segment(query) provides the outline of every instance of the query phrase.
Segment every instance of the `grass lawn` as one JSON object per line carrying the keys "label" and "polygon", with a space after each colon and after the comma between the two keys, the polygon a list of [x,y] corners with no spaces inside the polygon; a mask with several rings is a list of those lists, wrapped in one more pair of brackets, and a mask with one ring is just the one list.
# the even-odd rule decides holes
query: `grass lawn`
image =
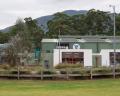
{"label": "grass lawn", "polygon": [[120,96],[120,79],[112,80],[114,79],[110,79],[108,80],[91,80],[79,81],[28,81],[24,80],[18,81],[14,80],[12,81],[4,80],[0,80],[0,96]]}

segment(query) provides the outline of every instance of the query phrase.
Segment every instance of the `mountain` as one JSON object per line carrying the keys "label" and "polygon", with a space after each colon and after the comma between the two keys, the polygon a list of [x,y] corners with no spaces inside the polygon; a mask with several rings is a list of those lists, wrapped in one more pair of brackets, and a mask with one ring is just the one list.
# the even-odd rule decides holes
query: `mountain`
{"label": "mountain", "polygon": [[78,10],[80,11],[74,10],[67,10],[62,12],[70,16],[71,16],[79,14],[86,14],[88,12],[85,10]]}
{"label": "mountain", "polygon": [[[38,21],[37,22],[38,26],[40,26],[45,32],[48,31],[47,24],[48,21],[53,19],[54,17],[54,15],[50,15],[46,16],[40,17],[34,20]],[[62,12],[70,16],[71,16],[79,14],[86,14],[88,12],[86,10],[82,10],[78,11],[74,10],[67,10]]]}
{"label": "mountain", "polygon": [[14,26],[10,26],[4,29],[0,30],[0,32],[8,32],[10,29],[11,28]]}
{"label": "mountain", "polygon": [[[38,26],[40,26],[46,33],[48,30],[47,23],[48,21],[53,19],[54,17],[54,15],[49,15],[47,16],[43,16],[35,19],[37,22]],[[67,10],[62,12],[70,16],[71,16],[79,14],[86,14],[88,12],[85,10],[77,10],[79,11],[75,10]],[[12,26],[6,28],[0,31],[4,32],[8,32]]]}

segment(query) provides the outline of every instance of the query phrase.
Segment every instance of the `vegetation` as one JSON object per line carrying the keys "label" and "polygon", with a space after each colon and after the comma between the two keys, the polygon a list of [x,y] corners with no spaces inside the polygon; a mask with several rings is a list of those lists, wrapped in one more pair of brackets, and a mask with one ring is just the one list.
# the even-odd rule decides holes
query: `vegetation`
{"label": "vegetation", "polygon": [[0,83],[0,90],[1,96],[8,96],[9,93],[9,96],[120,96],[120,84],[119,79],[117,80],[110,79],[108,80],[103,80],[85,81],[6,81],[1,80]]}
{"label": "vegetation", "polygon": [[25,18],[25,23],[20,19],[17,20],[15,26],[14,25],[10,33],[11,35],[11,37],[8,42],[9,42],[10,45],[8,47],[5,52],[6,52],[8,61],[9,64],[14,66],[15,65],[18,63],[20,63],[23,58],[29,59],[28,58],[28,53],[32,53],[35,49],[36,48],[40,48],[41,46],[41,41],[43,32],[32,19],[33,18],[28,17],[30,18]]}
{"label": "vegetation", "polygon": [[[113,35],[113,21],[112,17],[113,17],[112,13],[105,12],[93,9],[90,10],[86,13],[88,14],[82,14],[71,16],[69,16],[63,13],[57,13],[53,16],[55,16],[52,20],[51,19],[48,23],[49,32],[47,32],[47,36],[53,38],[53,37],[57,37],[59,35],[57,34],[64,35]],[[120,29],[119,25],[120,23],[120,15],[118,14],[116,14],[116,30],[117,35],[119,35]]]}
{"label": "vegetation", "polygon": [[[63,13],[58,13],[54,14],[54,18],[47,23],[48,25],[48,32],[44,32],[39,26],[38,28],[37,22],[30,17],[25,18],[23,22],[21,19],[19,19],[17,20],[15,26],[13,26],[9,32],[5,33],[0,32],[0,43],[8,43],[11,45],[7,48],[6,52],[8,60],[7,60],[11,65],[15,65],[19,62],[22,61],[17,58],[21,58],[21,59],[25,57],[27,60],[28,53],[30,53],[34,52],[35,49],[40,49],[41,47],[41,41],[43,37],[52,38],[57,38],[59,34],[60,35],[112,35],[113,33],[113,23],[112,14],[107,12],[99,11],[100,10],[91,9],[85,14],[80,14],[72,16],[67,15]],[[120,25],[119,27],[120,21],[120,14],[116,14],[116,31],[117,35],[120,35]],[[22,57],[19,53],[23,54],[23,56]]]}
{"label": "vegetation", "polygon": [[[79,65],[80,64],[72,65],[67,64],[63,64],[61,65],[56,66],[56,69],[45,69],[41,67],[43,66],[37,65],[33,66],[29,66],[25,65],[26,66],[19,65],[19,70],[20,74],[31,74],[38,75],[45,74],[43,75],[48,74],[48,75],[51,74],[58,74],[56,73],[61,74],[59,73],[64,74],[74,74],[85,75],[89,75],[91,74],[91,70],[93,75],[96,74],[102,75],[105,74],[109,74],[110,72],[111,76],[113,71],[112,67],[105,67],[89,68],[85,67],[87,68],[85,68]],[[5,73],[10,74],[15,74],[17,75],[18,70],[18,66],[16,65],[17,66],[12,66],[9,64],[3,64],[5,65],[0,65],[0,74],[7,74]],[[120,73],[120,66],[118,66],[115,70],[116,73]]]}
{"label": "vegetation", "polygon": [[[25,23],[19,19],[16,22],[15,26],[13,26],[9,32],[5,33],[0,32],[0,43],[3,43],[8,42],[8,41],[11,37],[16,35],[17,34],[22,31],[24,34],[26,36],[24,32],[23,31],[27,30],[27,36],[30,38],[26,38],[30,40],[31,40],[33,44],[37,47],[40,47],[40,42],[43,37],[53,38],[54,37],[58,37],[58,34],[65,35],[113,35],[113,18],[112,20],[113,14],[111,13],[102,11],[93,9],[91,9],[85,14],[81,14],[70,16],[63,13],[58,13],[54,14],[54,18],[47,23],[48,27],[48,32],[43,32],[43,31],[39,26],[38,28],[37,22],[30,17],[25,18]],[[117,35],[120,35],[120,14],[116,14],[116,31]]]}
{"label": "vegetation", "polygon": [[[93,73],[98,74],[96,73],[101,74],[111,73],[113,69],[110,67],[100,67],[96,68],[93,68],[92,72],[93,70]],[[116,70],[118,70],[117,68]]]}
{"label": "vegetation", "polygon": [[74,64],[62,63],[64,64],[59,64],[56,66],[55,67],[56,69],[60,69],[71,68],[83,68],[83,64]]}
{"label": "vegetation", "polygon": [[9,33],[6,33],[0,32],[0,44],[3,43],[4,43],[8,42],[9,38]]}

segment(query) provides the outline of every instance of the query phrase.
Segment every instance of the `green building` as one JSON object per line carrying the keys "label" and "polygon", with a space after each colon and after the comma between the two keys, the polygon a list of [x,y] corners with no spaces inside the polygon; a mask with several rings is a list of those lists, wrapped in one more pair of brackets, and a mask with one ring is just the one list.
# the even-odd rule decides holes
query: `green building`
{"label": "green building", "polygon": [[[58,40],[57,38],[52,39],[48,39],[46,38],[42,40],[41,60],[44,67],[51,68],[56,65],[64,63],[73,64],[83,64],[83,66],[103,66],[109,66],[113,65],[113,51],[114,53],[113,46],[113,41],[114,41],[112,36],[60,36]],[[116,36],[115,45],[116,43],[116,64],[119,65],[120,61],[120,36]]]}

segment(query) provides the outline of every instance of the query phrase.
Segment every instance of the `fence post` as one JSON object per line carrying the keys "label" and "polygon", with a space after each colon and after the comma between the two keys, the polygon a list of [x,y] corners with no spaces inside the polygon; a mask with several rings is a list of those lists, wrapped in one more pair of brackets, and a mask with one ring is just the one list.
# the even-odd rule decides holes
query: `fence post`
{"label": "fence post", "polygon": [[93,72],[91,71],[93,71],[91,66],[90,71],[90,78],[92,81],[93,77]]}
{"label": "fence post", "polygon": [[43,70],[41,70],[41,80],[43,80]]}
{"label": "fence post", "polygon": [[17,61],[17,80],[21,79],[20,78],[20,67]]}
{"label": "fence post", "polygon": [[69,80],[69,71],[67,67],[66,72],[66,79]]}

